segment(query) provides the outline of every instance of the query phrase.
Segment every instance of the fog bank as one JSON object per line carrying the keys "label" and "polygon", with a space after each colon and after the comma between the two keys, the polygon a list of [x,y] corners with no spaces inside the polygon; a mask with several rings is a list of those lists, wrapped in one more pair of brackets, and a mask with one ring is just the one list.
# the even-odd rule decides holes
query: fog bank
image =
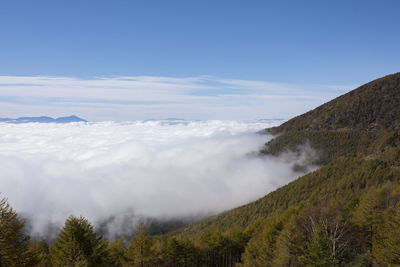
{"label": "fog bank", "polygon": [[123,123],[108,122],[94,123],[48,124],[0,124],[0,197],[7,197],[10,203],[16,211],[28,217],[31,223],[33,235],[46,233],[50,223],[60,227],[69,215],[83,215],[95,224],[113,218],[107,225],[110,235],[125,234],[126,229],[134,226],[136,216],[167,218],[219,212],[252,201],[289,182],[300,175],[292,170],[293,163],[303,158],[291,155],[278,158],[255,156],[256,152],[272,137],[254,133],[278,123],[273,121],[251,122],[223,121],[136,121]]}

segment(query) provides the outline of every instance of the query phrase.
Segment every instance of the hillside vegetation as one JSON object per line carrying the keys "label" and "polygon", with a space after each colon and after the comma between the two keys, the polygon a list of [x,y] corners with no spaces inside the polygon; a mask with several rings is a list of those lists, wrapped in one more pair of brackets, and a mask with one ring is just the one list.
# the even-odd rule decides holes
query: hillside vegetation
{"label": "hillside vegetation", "polygon": [[277,155],[288,150],[296,151],[301,144],[308,143],[319,152],[320,156],[318,160],[314,164],[325,164],[334,159],[341,156],[351,155],[355,155],[359,153],[364,156],[367,154],[372,153],[371,149],[376,148],[373,144],[379,136],[385,135],[392,132],[398,132],[400,129],[400,73],[396,73],[376,80],[366,84],[318,107],[317,108],[290,120],[277,127],[270,128],[265,131],[277,136],[266,145],[261,153],[268,154]]}

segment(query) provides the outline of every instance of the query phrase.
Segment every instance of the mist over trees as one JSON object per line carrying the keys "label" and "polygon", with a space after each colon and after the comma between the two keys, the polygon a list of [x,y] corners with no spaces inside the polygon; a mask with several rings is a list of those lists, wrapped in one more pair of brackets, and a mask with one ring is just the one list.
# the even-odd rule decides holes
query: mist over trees
{"label": "mist over trees", "polygon": [[97,233],[90,222],[86,218],[70,216],[54,241],[50,242],[33,240],[24,233],[24,222],[3,198],[0,202],[0,266],[161,266],[169,267],[178,266],[213,266],[217,267],[232,266],[252,267],[263,266],[384,266],[400,264],[400,186],[389,183],[380,188],[368,190],[357,203],[349,207],[338,201],[322,201],[318,203],[310,203],[278,213],[244,228],[237,225],[209,228],[189,234],[182,232],[171,235],[150,236],[144,221],[132,228],[133,236],[130,240],[122,238],[114,240],[108,240]]}

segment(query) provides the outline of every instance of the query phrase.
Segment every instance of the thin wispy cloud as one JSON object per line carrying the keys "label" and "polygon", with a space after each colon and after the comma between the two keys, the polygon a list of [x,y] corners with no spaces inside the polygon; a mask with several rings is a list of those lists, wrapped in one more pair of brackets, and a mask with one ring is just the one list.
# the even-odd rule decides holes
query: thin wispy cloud
{"label": "thin wispy cloud", "polygon": [[[82,79],[67,77],[24,76],[0,76],[0,103],[8,104],[8,108],[0,110],[2,116],[40,115],[44,112],[48,115],[66,115],[66,112],[73,112],[92,120],[124,120],[171,117],[183,117],[189,119],[246,119],[279,117],[285,118],[295,115],[320,104],[353,88],[354,86],[310,85],[295,85],[280,83],[234,79],[227,79],[209,76],[188,77],[184,78],[149,76],[131,76],[101,77],[89,79]],[[119,116],[111,117],[110,111]],[[191,112],[187,112],[187,106],[191,107]],[[141,110],[136,110],[139,105]],[[237,110],[238,105],[241,109]]]}

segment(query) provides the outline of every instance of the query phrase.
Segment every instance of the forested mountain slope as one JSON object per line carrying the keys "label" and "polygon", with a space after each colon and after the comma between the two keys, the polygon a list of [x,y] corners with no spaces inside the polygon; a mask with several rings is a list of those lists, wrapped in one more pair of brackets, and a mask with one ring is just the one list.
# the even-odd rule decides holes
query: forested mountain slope
{"label": "forested mountain slope", "polygon": [[355,205],[364,191],[377,188],[388,182],[400,183],[400,135],[397,131],[383,135],[370,146],[371,153],[367,156],[363,157],[358,155],[343,157],[339,157],[328,164],[315,171],[300,178],[284,186],[256,201],[229,211],[214,217],[205,220],[200,223],[189,226],[184,230],[188,233],[211,226],[225,227],[228,228],[234,225],[245,227],[255,222],[259,219],[265,218],[277,211],[282,211],[289,207],[300,206],[307,202],[318,204],[322,200],[338,200],[346,202],[349,205]]}
{"label": "forested mountain slope", "polygon": [[395,132],[400,130],[400,73],[396,73],[370,82],[315,109],[292,119],[279,126],[266,130],[277,137],[268,143],[262,152],[266,154],[278,155],[287,150],[295,151],[301,144],[308,143],[319,152],[320,156],[315,164],[325,164],[338,157],[360,153],[364,156],[369,153],[373,142],[380,136],[384,135],[389,132]]}
{"label": "forested mountain slope", "polygon": [[[368,83],[317,108],[267,131],[277,136],[266,145],[262,153],[276,155],[288,150],[296,150],[301,145],[307,142],[320,153],[320,157],[316,163],[325,165],[316,171],[302,177],[254,202],[186,227],[182,232],[181,236],[191,236],[195,240],[209,232],[227,232],[236,226],[249,235],[250,241],[246,245],[242,258],[244,266],[385,266],[389,264],[400,264],[400,163],[400,72]],[[343,236],[336,240],[332,224],[343,231]],[[397,236],[394,240],[389,238],[385,232]],[[342,243],[338,253],[335,242]]]}

